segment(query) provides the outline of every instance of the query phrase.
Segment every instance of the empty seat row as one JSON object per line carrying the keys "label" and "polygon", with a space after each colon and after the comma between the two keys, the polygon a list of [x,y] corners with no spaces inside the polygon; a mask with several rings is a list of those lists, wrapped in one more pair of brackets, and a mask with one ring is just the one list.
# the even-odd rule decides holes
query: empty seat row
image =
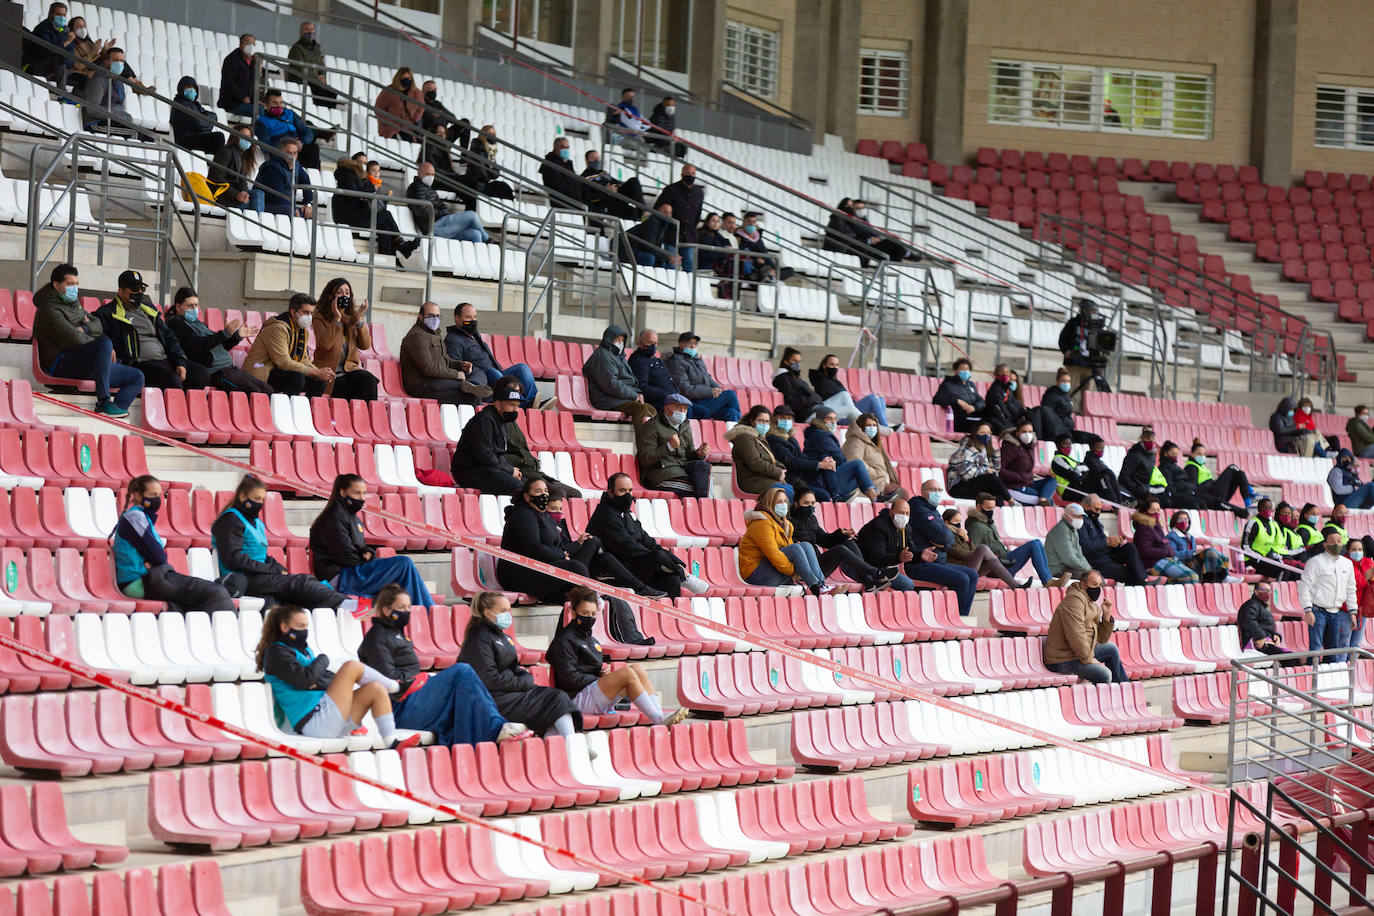
{"label": "empty seat row", "polygon": [[60,787],[53,783],[36,783],[30,786],[14,785],[0,787],[0,876],[9,877],[24,874],[44,874],[60,870],[71,871],[96,865],[113,865],[128,858],[128,847],[84,842],[71,835]]}
{"label": "empty seat row", "polygon": [[1170,741],[1167,734],[1103,740],[1092,745],[1094,749],[1156,769],[1160,775],[1151,775],[1063,748],[1048,748],[913,767],[908,773],[908,812],[916,821],[959,828],[1054,810],[1165,793],[1184,787],[1184,782],[1166,775],[1171,773],[1196,778],[1205,774],[1185,773],[1175,766]]}
{"label": "empty seat row", "polygon": [[28,916],[116,916],[135,914],[143,916],[229,916],[218,862],[202,858],[187,865],[177,864],[115,872],[96,872],[88,885],[83,876],[62,876],[55,879],[50,888],[41,880],[33,879],[0,889],[0,913]]}
{"label": "empty seat row", "polygon": [[[793,713],[791,741],[793,759],[810,767],[843,771],[940,756],[988,753],[1039,746],[1038,739],[921,701],[911,700]],[[1170,730],[1183,723],[1181,719],[1157,716],[1149,711],[1141,683],[1119,684],[1079,684],[1067,687],[997,693],[949,701],[972,706],[1007,720],[1076,740],[1105,736]]]}

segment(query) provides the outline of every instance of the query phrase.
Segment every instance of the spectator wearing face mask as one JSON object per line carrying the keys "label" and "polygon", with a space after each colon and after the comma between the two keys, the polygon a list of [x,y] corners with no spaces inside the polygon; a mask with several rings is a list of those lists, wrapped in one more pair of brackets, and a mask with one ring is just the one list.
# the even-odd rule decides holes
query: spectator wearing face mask
{"label": "spectator wearing face mask", "polygon": [[[1346,555],[1354,567],[1357,592],[1357,612],[1352,616],[1353,628],[1346,646],[1353,649],[1361,645],[1363,629],[1367,616],[1374,616],[1374,604],[1370,604],[1367,594],[1374,579],[1374,560],[1367,555],[1366,544],[1352,539],[1346,546]],[[1365,614],[1368,606],[1369,613]]]}
{"label": "spectator wearing face mask", "polygon": [[101,42],[92,36],[83,17],[77,16],[70,19],[69,27],[75,39],[67,49],[74,55],[66,82],[76,95],[82,94],[90,78],[95,73],[90,66],[108,49],[115,46],[117,42],[112,37]]}
{"label": "spectator wearing face mask", "polygon": [[699,352],[700,337],[691,330],[679,334],[676,346],[666,361],[666,367],[678,393],[689,399],[692,405],[689,416],[693,419],[712,419],[732,423],[738,421],[741,414],[739,402],[735,392],[727,389],[712,376]]}
{"label": "spectator wearing face mask", "polygon": [[115,361],[113,343],[104,332],[101,322],[80,304],[77,267],[63,263],[52,270],[49,283],[34,293],[33,342],[39,364],[51,375],[63,378],[92,380],[95,384],[97,414],[120,418],[129,416],[129,407],[143,389],[145,382],[143,372]]}
{"label": "spectator wearing face mask", "polygon": [[1040,405],[1028,412],[1036,428],[1037,438],[1046,441],[1057,441],[1061,435],[1070,435],[1077,441],[1086,441],[1086,435],[1077,433],[1073,402],[1071,395],[1072,379],[1066,367],[1059,367],[1054,384],[1047,387],[1042,397]]}
{"label": "spectator wearing face mask", "polygon": [[683,165],[679,180],[666,186],[655,202],[655,208],[666,203],[672,206],[671,214],[679,221],[679,240],[684,247],[679,251],[669,245],[673,253],[680,256],[682,269],[690,273],[695,270],[696,249],[690,246],[698,243],[697,227],[700,223],[705,190],[696,183],[696,167],[691,165]]}
{"label": "spectator wearing face mask", "polygon": [[1209,503],[1220,502],[1223,509],[1238,492],[1243,497],[1245,510],[1252,508],[1257,497],[1244,471],[1234,464],[1221,469],[1214,475],[1206,465],[1207,449],[1201,439],[1195,438],[1192,443],[1189,458],[1184,469],[1188,480]]}
{"label": "spectator wearing face mask", "polygon": [[286,139],[293,138],[301,144],[298,153],[301,165],[308,169],[320,169],[320,154],[314,131],[300,116],[285,106],[280,90],[270,89],[265,94],[264,105],[254,123],[254,134],[260,141],[269,146],[280,148]]}
{"label": "spectator wearing face mask", "polygon": [[773,283],[790,279],[796,273],[792,268],[780,266],[778,254],[766,246],[761,222],[762,214],[757,211],[746,211],[742,217],[742,223],[735,233],[740,251],[750,253],[751,257],[741,256],[747,269],[745,275],[760,283]]}
{"label": "spectator wearing face mask", "polygon": [[635,426],[657,415],[656,408],[648,404],[624,355],[629,331],[617,325],[610,325],[603,333],[601,341],[583,364],[582,372],[587,382],[588,397],[592,407],[602,410],[619,411],[632,419]]}
{"label": "spectator wearing face mask", "polygon": [[429,301],[422,304],[415,323],[402,340],[399,358],[403,388],[409,397],[438,399],[441,403],[473,405],[492,396],[492,388],[472,378],[474,368],[470,362],[456,359],[447,354],[440,328],[442,321],[437,303]]}
{"label": "spectator wearing face mask", "polygon": [[[551,494],[546,513],[560,531],[562,550],[571,558],[586,565],[593,578],[611,585],[631,590],[643,597],[654,598],[667,597],[668,593],[648,585],[637,577],[614,555],[606,551],[599,538],[587,531],[576,537],[572,533],[566,513],[566,501],[562,498]],[[681,593],[676,590],[670,596],[676,598]]]}
{"label": "spectator wearing face mask", "polygon": [[425,161],[418,166],[416,177],[407,189],[406,196],[415,200],[427,202],[430,206],[419,203],[408,204],[418,232],[422,233],[430,231],[437,237],[483,244],[491,241],[474,207],[466,210],[453,210],[438,195],[433,186],[437,177],[436,166],[431,162]]}
{"label": "spectator wearing face mask", "polygon": [[25,72],[50,81],[60,87],[63,83],[71,61],[60,52],[47,46],[53,45],[63,49],[71,49],[76,37],[68,22],[68,9],[64,3],[52,3],[49,7],[47,17],[34,26],[32,33],[35,39],[41,40],[44,44],[25,41],[23,50],[22,65]]}
{"label": "spectator wearing face mask", "polygon": [[261,62],[255,58],[256,44],[254,36],[246,33],[239,37],[239,46],[228,54],[222,63],[217,106],[232,115],[247,116],[253,113],[253,92],[256,69],[261,69]]}
{"label": "spectator wearing face mask", "polygon": [[656,416],[634,428],[637,462],[644,485],[652,489],[667,490],[681,496],[692,496],[702,500],[711,496],[710,466],[706,459],[710,447],[706,444],[696,445],[688,418],[691,400],[674,392],[665,399],[664,409]]}
{"label": "spectator wearing face mask", "polygon": [[468,169],[462,179],[472,192],[491,198],[509,200],[515,196],[509,184],[499,179],[501,172],[497,163],[499,144],[495,127],[489,124],[483,126],[472,140],[464,157]]}
{"label": "spectator wearing face mask", "polygon": [[457,486],[476,489],[484,493],[509,496],[519,491],[525,482],[525,473],[508,461],[508,428],[518,418],[519,396],[518,385],[498,383],[494,390],[492,402],[480,410],[464,427],[453,454],[451,472]]}
{"label": "spectator wearing face mask", "polygon": [[638,334],[636,350],[629,356],[628,362],[635,376],[639,389],[643,393],[646,402],[661,411],[668,395],[679,393],[672,375],[659,354],[659,335],[652,329],[646,328]]}
{"label": "spectator wearing face mask", "polygon": [[1034,581],[1029,578],[1018,582],[995,555],[990,548],[984,545],[973,545],[963,526],[963,515],[957,508],[951,508],[942,512],[942,519],[955,540],[948,549],[949,560],[953,563],[961,564],[977,573],[980,578],[991,578],[999,580],[1009,588],[1028,588]]}
{"label": "spectator wearing face mask", "polygon": [[1295,523],[1292,527],[1298,538],[1299,545],[1304,549],[1299,556],[1304,560],[1321,551],[1322,547],[1322,518],[1317,506],[1312,503],[1306,503],[1298,512]]}
{"label": "spectator wearing face mask", "polygon": [[1057,480],[1052,476],[1036,479],[1034,472],[1036,460],[1036,438],[1033,426],[1029,419],[1023,419],[1015,428],[1004,431],[1001,438],[999,477],[1008,490],[1011,500],[1021,504],[1046,506],[1051,505],[1057,488]]}
{"label": "spectator wearing face mask", "polygon": [[396,72],[389,85],[380,91],[375,102],[375,108],[378,133],[385,139],[399,138],[406,141],[419,142],[417,129],[424,111],[423,104],[423,93],[417,85],[410,67],[401,67]]}
{"label": "spectator wearing face mask", "polygon": [[[1271,611],[1273,596],[1273,584],[1265,580],[1256,584],[1252,596],[1239,606],[1237,614],[1237,624],[1243,648],[1269,655],[1280,655],[1296,650],[1283,645]],[[1295,667],[1302,664],[1300,659],[1295,658],[1279,663],[1284,667]]]}
{"label": "spectator wearing face mask", "polygon": [[785,467],[785,482],[795,488],[804,487],[813,492],[818,501],[831,502],[834,498],[830,492],[818,487],[817,481],[821,470],[835,470],[836,464],[832,458],[817,459],[804,455],[794,433],[795,421],[791,409],[784,404],[775,409],[772,414],[772,424],[764,439],[775,460]]}
{"label": "spectator wearing face mask", "polygon": [[176,292],[173,305],[165,313],[166,324],[179,341],[189,363],[195,363],[208,371],[208,382],[227,392],[237,391],[272,394],[270,386],[233,364],[229,351],[235,348],[243,338],[241,320],[231,318],[220,331],[212,331],[200,320],[199,297],[191,287],[181,287]]}
{"label": "spectator wearing face mask", "polygon": [[933,404],[953,411],[954,429],[959,432],[971,432],[979,422],[985,405],[984,399],[978,394],[971,380],[971,363],[968,359],[960,358],[953,363],[953,374],[943,379],[933,398]]}
{"label": "spectator wearing face mask", "polygon": [[224,185],[215,198],[215,203],[222,207],[265,212],[265,192],[254,184],[254,180],[262,160],[262,150],[254,145],[251,128],[241,124],[232,133],[230,140],[215,158],[210,167],[208,180],[211,185]]}
{"label": "spectator wearing face mask", "polygon": [[488,342],[479,331],[477,309],[471,302],[462,302],[454,309],[454,324],[447,329],[444,339],[445,351],[449,357],[470,363],[478,379],[485,378],[486,383],[493,388],[504,379],[515,379],[521,392],[520,406],[529,409],[539,405],[540,409],[553,409],[557,401],[553,398],[538,400],[539,390],[532,371],[525,363],[515,363],[503,367],[497,360]]}
{"label": "spectator wearing face mask", "polygon": [[438,129],[442,129],[445,136],[453,138],[454,144],[460,148],[467,146],[470,139],[471,125],[467,118],[459,118],[438,99],[436,82],[431,79],[424,81],[421,87],[425,104],[425,110],[421,120],[421,125],[424,130],[434,132]]}
{"label": "spectator wearing face mask", "polygon": [[1029,562],[1043,584],[1061,587],[1068,583],[1068,575],[1061,575],[1057,580],[1051,577],[1044,545],[1040,539],[1030,539],[1013,550],[1008,550],[1001,540],[995,521],[996,503],[992,493],[979,493],[974,507],[969,510],[965,522],[965,527],[970,543],[975,546],[986,546],[1011,574],[1015,574]]}
{"label": "spectator wearing face mask", "polygon": [[310,527],[308,546],[315,578],[345,594],[370,598],[386,584],[397,583],[421,606],[430,607],[434,602],[412,559],[407,556],[377,557],[376,549],[366,544],[363,524],[359,516],[366,506],[367,483],[357,474],[341,474],[334,478],[328,502]]}
{"label": "spectator wearing face mask", "polygon": [[200,88],[194,77],[187,75],[179,79],[169,118],[175,144],[182,149],[200,151],[215,157],[225,146],[225,136],[213,128],[214,115],[200,104],[199,97]]}
{"label": "spectator wearing face mask", "polygon": [[947,561],[947,551],[955,540],[942,519],[938,507],[943,495],[936,481],[926,481],[922,486],[921,495],[911,500],[895,499],[889,511],[881,512],[860,530],[858,540],[866,560],[892,576],[892,589],[910,592],[918,581],[928,582],[956,591],[960,615],[970,614],[979,576],[974,570]]}
{"label": "spectator wearing face mask", "polygon": [[1078,535],[1084,524],[1085,512],[1080,504],[1071,502],[1065,506],[1061,518],[1048,532],[1045,541],[1045,552],[1050,572],[1057,577],[1083,578],[1092,568],[1081,548]]}
{"label": "spectator wearing face mask", "polygon": [[[384,200],[337,194],[330,198],[330,208],[335,221],[370,234],[375,229],[374,237],[378,254],[400,258],[409,257],[420,244],[420,238],[406,240],[399,236],[399,226]],[[380,164],[374,161],[361,166],[352,158],[342,158],[336,165],[335,176],[338,189],[361,194],[376,194],[382,191]]]}
{"label": "spectator wearing face mask", "polygon": [[1227,509],[1241,518],[1248,518],[1248,511],[1223,500],[1213,488],[1199,488],[1180,464],[1181,448],[1173,441],[1167,441],[1159,448],[1159,469],[1167,484],[1167,491],[1160,496],[1161,501],[1175,507],[1189,509]]}
{"label": "spectator wearing face mask", "polygon": [[1090,683],[1125,683],[1130,681],[1121,663],[1119,651],[1110,641],[1114,627],[1111,598],[1103,596],[1103,575],[1095,570],[1089,570],[1078,583],[1069,586],[1053,613],[1043,650],[1043,661],[1048,669],[1057,673],[1074,675]]}
{"label": "spectator wearing face mask", "polygon": [[358,601],[333,589],[307,574],[290,574],[283,563],[269,555],[268,533],[260,516],[267,497],[266,485],[254,475],[247,475],[241,481],[229,502],[215,520],[211,528],[212,546],[218,559],[221,582],[235,586],[235,595],[246,595],[263,599],[269,607],[274,604],[292,604],[310,608],[328,607],[352,614],[358,610]]}
{"label": "spectator wearing face mask", "polygon": [[169,565],[164,539],[157,530],[156,521],[163,505],[163,485],[150,474],[131,479],[125,492],[125,506],[111,538],[115,580],[121,593],[134,599],[166,602],[171,610],[235,611],[235,604],[221,583],[182,574]]}
{"label": "spectator wearing face mask", "polygon": [[1300,569],[1304,563],[1293,555],[1301,551],[1301,545],[1296,533],[1288,530],[1277,518],[1272,500],[1266,497],[1259,500],[1256,517],[1247,523],[1242,533],[1241,549],[1246,555],[1246,565],[1254,572],[1273,579],[1294,578],[1296,574],[1285,569],[1284,565]]}
{"label": "spectator wearing face mask", "polygon": [[902,431],[903,425],[899,424],[894,428],[888,418],[886,401],[881,394],[871,394],[855,399],[839,377],[840,367],[839,358],[834,354],[827,354],[816,368],[809,372],[811,386],[826,406],[835,411],[842,425],[848,424],[863,414],[871,414],[878,422],[884,433]]}
{"label": "spectator wearing face mask", "polygon": [[676,123],[677,101],[673,96],[666,96],[651,110],[650,123],[659,130],[648,130],[643,136],[644,141],[651,146],[670,153],[674,159],[685,159],[687,154],[687,145],[676,139]]}
{"label": "spectator wearing face mask", "polygon": [[1213,547],[1199,545],[1195,537],[1190,533],[1191,520],[1185,511],[1176,511],[1171,515],[1167,536],[1173,548],[1174,556],[1200,577],[1203,583],[1238,582],[1242,580],[1229,574],[1229,560]]}
{"label": "spectator wearing face mask", "polygon": [[885,501],[899,495],[906,496],[905,492],[897,483],[897,471],[886,450],[881,426],[877,417],[864,412],[847,429],[843,447],[844,464],[854,460],[862,462],[874,487],[880,492],[879,501]]}
{"label": "spectator wearing face mask", "polygon": [[1009,365],[999,363],[994,369],[994,379],[987,389],[983,418],[997,432],[1015,428],[1021,421],[1028,418],[1027,412],[1019,397],[1019,381],[1015,379]]}
{"label": "spectator wearing face mask", "polygon": [[1151,574],[1169,583],[1193,584],[1199,582],[1199,576],[1178,557],[1165,529],[1163,511],[1158,500],[1152,500],[1131,514],[1134,531],[1133,542],[1142,562]]}
{"label": "spectator wearing face mask", "polygon": [[1088,493],[1094,493],[1118,503],[1134,504],[1134,500],[1128,497],[1122,492],[1115,476],[1102,460],[1102,450],[1106,445],[1099,439],[1095,440],[1084,461],[1072,457],[1074,438],[1068,434],[1062,434],[1056,441],[1056,451],[1051,461],[1051,469],[1059,498],[1066,501],[1081,501]]}
{"label": "spectator wearing face mask", "polygon": [[973,499],[980,492],[989,492],[995,496],[1000,506],[1012,502],[1011,494],[999,475],[1000,458],[994,445],[989,424],[981,421],[961,441],[949,460],[946,472],[946,479],[950,494],[958,498]]}
{"label": "spectator wearing face mask", "polygon": [[1354,410],[1354,415],[1348,420],[1345,428],[1351,443],[1351,451],[1360,458],[1374,458],[1374,430],[1370,423],[1370,409],[1365,405],[1358,405]]}
{"label": "spectator wearing face mask", "polygon": [[287,81],[308,84],[315,104],[327,108],[334,108],[337,104],[337,93],[327,85],[327,80],[325,52],[317,39],[317,24],[306,20],[300,24],[298,40],[288,49],[288,58],[298,65],[286,71]]}
{"label": "spectator wearing face mask", "polygon": [[685,589],[695,594],[704,593],[709,587],[704,581],[688,573],[685,563],[647,533],[633,513],[633,486],[628,475],[618,472],[609,477],[606,491],[601,497],[587,524],[586,532],[600,539],[603,549],[622,563],[631,573],[650,587],[675,598]]}
{"label": "spectator wearing face mask", "polygon": [[[1350,509],[1339,504],[1331,511],[1327,527],[1334,528],[1340,535],[1342,548],[1352,539],[1347,529]],[[1365,535],[1361,538],[1354,539],[1362,541],[1366,555],[1374,555],[1374,536]]]}
{"label": "spectator wearing face mask", "polygon": [[[1304,620],[1309,629],[1309,651],[1344,648],[1348,646],[1359,607],[1355,568],[1351,560],[1342,555],[1342,532],[1333,525],[1323,529],[1323,551],[1308,560],[1298,581],[1298,601],[1304,612]],[[1313,658],[1319,664],[1344,663],[1348,657],[1344,653]]]}
{"label": "spectator wearing face mask", "polygon": [[1282,453],[1295,454],[1308,457],[1323,457],[1327,454],[1320,437],[1316,432],[1311,400],[1307,398],[1296,401],[1290,397],[1284,397],[1268,422],[1274,438],[1275,449]]}
{"label": "spectator wearing face mask", "polygon": [[[827,457],[835,461],[836,471],[824,471],[819,474],[822,486],[840,498],[847,499],[853,488],[861,489],[866,493],[873,490],[877,495],[874,502],[885,502],[906,494],[895,479],[895,469],[891,478],[886,476],[889,465],[880,463],[871,470],[867,461],[861,461],[862,473],[851,464],[859,458],[849,458],[838,440],[838,420],[834,411],[826,407],[819,407],[813,416],[804,433],[803,455],[818,461]],[[873,470],[879,470],[883,483],[873,477]],[[850,448],[857,456],[857,450]]]}
{"label": "spectator wearing face mask", "polygon": [[1146,425],[1142,430],[1138,442],[1131,446],[1122,462],[1120,477],[1120,484],[1130,496],[1141,504],[1152,497],[1161,498],[1169,491],[1168,482],[1156,461],[1156,443],[1153,429]]}
{"label": "spectator wearing face mask", "polygon": [[774,371],[773,384],[781,393],[787,405],[799,421],[808,421],[824,401],[811,386],[801,376],[801,354],[799,350],[788,346],[782,354],[779,367]]}
{"label": "spectator wearing face mask", "polygon": [[556,197],[551,197],[551,204],[558,207],[581,207],[586,205],[582,188],[583,184],[575,173],[572,163],[570,143],[566,137],[559,136],[554,140],[553,149],[546,154],[539,168],[540,181]]}
{"label": "spectator wearing face mask", "polygon": [[297,293],[291,297],[288,310],[265,321],[244,360],[244,368],[257,379],[266,383],[275,392],[291,395],[300,394],[315,397],[322,394],[327,383],[335,378],[331,368],[315,366],[307,349],[307,335],[311,328],[316,307],[315,299],[307,293]]}
{"label": "spectator wearing face mask", "polygon": [[[577,575],[588,577],[590,573],[586,565],[572,557],[563,547],[561,531],[546,511],[551,499],[545,482],[537,477],[525,481],[507,509],[501,543],[503,549]],[[557,575],[537,571],[522,563],[501,558],[497,564],[497,576],[505,589],[528,593],[542,604],[562,604],[572,584]]]}
{"label": "spectator wearing face mask", "polygon": [[806,586],[815,596],[831,592],[834,587],[826,583],[815,546],[811,543],[794,541],[794,527],[789,518],[790,505],[786,491],[779,485],[767,489],[759,496],[754,508],[745,513],[746,529],[740,540],[738,551],[739,572],[744,581],[752,585],[771,587],[794,585]]}
{"label": "spectator wearing face mask", "polygon": [[787,468],[774,454],[766,440],[771,428],[771,414],[767,407],[755,404],[744,416],[741,421],[726,432],[725,439],[731,445],[733,469],[737,488],[746,493],[761,494],[768,488],[783,482],[787,474]]}
{"label": "spectator wearing face mask", "polygon": [[1083,554],[1091,566],[1119,583],[1134,585],[1145,585],[1148,576],[1146,568],[1135,546],[1120,535],[1107,535],[1100,518],[1103,509],[1100,497],[1090,494],[1082,503],[1085,513],[1083,523],[1078,532],[1078,538]]}
{"label": "spectator wearing face mask", "polygon": [[855,532],[848,528],[840,528],[830,532],[824,531],[816,514],[817,499],[815,493],[803,486],[795,487],[788,518],[794,525],[793,537],[795,541],[813,544],[818,554],[822,572],[828,577],[838,568],[869,592],[891,588],[890,579],[877,568],[865,560],[855,538]]}
{"label": "spectator wearing face mask", "polygon": [[1342,448],[1337,454],[1335,462],[1327,477],[1327,482],[1335,502],[1351,509],[1368,509],[1374,506],[1374,483],[1361,482],[1353,454],[1347,449]]}

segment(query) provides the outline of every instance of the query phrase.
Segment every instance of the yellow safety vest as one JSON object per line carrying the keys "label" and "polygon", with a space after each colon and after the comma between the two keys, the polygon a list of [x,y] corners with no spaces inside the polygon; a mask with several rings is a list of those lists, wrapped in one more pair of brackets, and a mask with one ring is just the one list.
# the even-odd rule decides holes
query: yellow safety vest
{"label": "yellow safety vest", "polygon": [[1299,535],[1304,541],[1306,546],[1312,546],[1322,542],[1323,538],[1319,530],[1306,523],[1297,526],[1296,530]]}
{"label": "yellow safety vest", "polygon": [[1154,466],[1151,470],[1151,474],[1149,482],[1149,487],[1158,487],[1167,489],[1168,483],[1158,466]]}
{"label": "yellow safety vest", "polygon": [[1256,527],[1254,537],[1250,545],[1250,549],[1257,554],[1264,557],[1270,556],[1274,551],[1276,543],[1282,529],[1273,519],[1267,521],[1257,518],[1253,521]]}
{"label": "yellow safety vest", "polygon": [[1187,460],[1187,465],[1197,468],[1197,482],[1199,486],[1213,480],[1214,476],[1206,466],[1205,461],[1200,462],[1191,457]]}
{"label": "yellow safety vest", "polygon": [[1074,481],[1062,476],[1055,466],[1054,459],[1061,459],[1071,467],[1078,467],[1080,463],[1067,454],[1056,454],[1051,461],[1051,467],[1052,473],[1057,484],[1057,494],[1062,498],[1065,491]]}

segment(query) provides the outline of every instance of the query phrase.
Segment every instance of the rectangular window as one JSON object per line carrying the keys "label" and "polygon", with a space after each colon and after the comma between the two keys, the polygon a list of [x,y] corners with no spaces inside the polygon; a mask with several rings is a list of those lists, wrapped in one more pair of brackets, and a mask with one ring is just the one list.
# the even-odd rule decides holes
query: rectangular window
{"label": "rectangular window", "polygon": [[1161,73],[1079,65],[993,60],[990,65],[989,122],[1099,131],[1156,134],[1201,138],[1210,137],[1213,96],[1213,79],[1206,75]]}
{"label": "rectangular window", "polygon": [[860,55],[859,92],[858,113],[865,115],[903,116],[907,113],[909,96],[909,56],[906,52],[871,50],[861,50]]}
{"label": "rectangular window", "polygon": [[1315,145],[1322,147],[1365,149],[1374,147],[1374,88],[1318,86],[1316,97],[1315,126]]}
{"label": "rectangular window", "polygon": [[779,53],[781,41],[779,32],[762,29],[736,22],[726,21],[724,57],[725,80],[737,88],[754,95],[771,99],[776,98],[778,89]]}

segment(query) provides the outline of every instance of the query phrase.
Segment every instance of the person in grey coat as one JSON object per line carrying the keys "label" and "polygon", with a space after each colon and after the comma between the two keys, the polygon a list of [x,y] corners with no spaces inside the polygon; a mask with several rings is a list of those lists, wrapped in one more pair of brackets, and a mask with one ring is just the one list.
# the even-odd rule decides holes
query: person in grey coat
{"label": "person in grey coat", "polygon": [[693,402],[688,416],[692,419],[712,419],[735,423],[740,419],[741,411],[736,394],[714,379],[698,351],[699,338],[692,330],[679,334],[678,344],[664,362],[680,394]]}
{"label": "person in grey coat", "polygon": [[637,424],[657,415],[656,409],[646,402],[637,385],[637,380],[624,355],[628,331],[617,325],[611,325],[604,332],[600,343],[584,363],[582,371],[587,383],[589,400],[592,406],[600,410],[615,410],[626,414]]}

